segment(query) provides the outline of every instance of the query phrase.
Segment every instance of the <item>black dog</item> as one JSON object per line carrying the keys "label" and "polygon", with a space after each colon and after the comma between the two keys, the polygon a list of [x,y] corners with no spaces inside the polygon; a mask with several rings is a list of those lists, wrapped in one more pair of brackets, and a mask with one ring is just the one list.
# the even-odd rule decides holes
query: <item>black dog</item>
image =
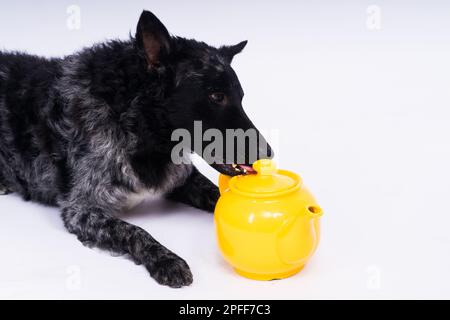
{"label": "black dog", "polygon": [[[161,22],[150,12],[144,11],[139,20],[136,36],[127,41],[113,41],[95,46],[61,59],[46,59],[21,53],[0,53],[0,188],[4,193],[17,192],[25,199],[60,207],[65,227],[85,244],[130,255],[135,262],[144,265],[157,282],[173,287],[180,287],[192,283],[192,275],[185,261],[163,246],[144,230],[121,220],[115,216],[138,194],[146,193],[160,194],[201,209],[212,211],[219,196],[217,187],[189,164],[174,164],[171,160],[171,152],[175,142],[171,141],[171,133],[179,127],[192,131],[194,120],[201,120],[205,128],[217,128],[222,131],[228,128],[254,128],[241,107],[243,92],[237,77],[230,66],[231,59],[247,45],[245,41],[233,46],[225,46],[217,49],[201,42],[171,36]],[[227,164],[211,164],[220,172],[232,175],[242,173],[243,166]]]}

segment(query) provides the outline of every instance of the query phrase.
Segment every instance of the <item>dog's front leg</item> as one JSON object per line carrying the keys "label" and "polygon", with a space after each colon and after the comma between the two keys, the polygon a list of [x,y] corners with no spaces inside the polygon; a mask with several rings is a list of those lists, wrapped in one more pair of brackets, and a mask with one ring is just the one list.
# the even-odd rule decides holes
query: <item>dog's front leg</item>
{"label": "dog's front leg", "polygon": [[202,174],[194,167],[193,168],[192,172],[184,184],[171,191],[167,196],[168,199],[180,202],[206,211],[213,212],[220,194],[218,187]]}
{"label": "dog's front leg", "polygon": [[143,229],[123,221],[115,217],[104,209],[91,205],[84,200],[80,200],[64,207],[62,210],[62,216],[65,225],[69,232],[74,233],[81,242],[90,246],[94,246],[120,253],[128,253],[137,264],[142,264],[146,267],[150,274],[158,283],[172,287],[181,287],[191,284],[193,279],[189,267],[185,261],[163,246],[158,242],[148,233]]}

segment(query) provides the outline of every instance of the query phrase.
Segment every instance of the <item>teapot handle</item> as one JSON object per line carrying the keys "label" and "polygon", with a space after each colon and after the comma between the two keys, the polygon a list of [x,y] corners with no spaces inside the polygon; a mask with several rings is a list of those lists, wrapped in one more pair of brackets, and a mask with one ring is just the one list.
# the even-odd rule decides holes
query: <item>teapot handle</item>
{"label": "teapot handle", "polygon": [[229,182],[231,178],[232,177],[222,174],[220,174],[219,177],[218,186],[219,184],[219,189],[221,196],[229,187]]}

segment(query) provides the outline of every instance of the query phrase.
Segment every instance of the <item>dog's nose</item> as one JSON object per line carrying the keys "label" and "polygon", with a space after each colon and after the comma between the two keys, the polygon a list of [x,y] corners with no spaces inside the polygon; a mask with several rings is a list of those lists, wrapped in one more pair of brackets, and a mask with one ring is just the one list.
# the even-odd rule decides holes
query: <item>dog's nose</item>
{"label": "dog's nose", "polygon": [[272,149],[268,143],[264,140],[259,144],[258,153],[258,159],[271,159],[274,157],[274,153]]}
{"label": "dog's nose", "polygon": [[274,157],[274,153],[272,148],[271,148],[269,144],[267,144],[267,157],[268,159],[272,159]]}

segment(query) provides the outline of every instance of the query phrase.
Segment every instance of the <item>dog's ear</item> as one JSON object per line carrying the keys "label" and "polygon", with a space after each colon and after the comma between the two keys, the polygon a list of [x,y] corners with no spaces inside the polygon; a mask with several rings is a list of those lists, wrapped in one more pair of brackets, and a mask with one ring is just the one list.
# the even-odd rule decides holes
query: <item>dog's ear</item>
{"label": "dog's ear", "polygon": [[224,46],[219,49],[223,57],[230,63],[232,62],[234,56],[239,53],[244,49],[248,42],[247,40],[246,40],[232,46]]}
{"label": "dog's ear", "polygon": [[165,26],[162,23],[154,14],[148,11],[143,11],[141,15],[137,26],[136,37],[137,46],[144,54],[148,64],[149,68],[156,67],[161,64],[170,53],[171,49],[171,37]]}

